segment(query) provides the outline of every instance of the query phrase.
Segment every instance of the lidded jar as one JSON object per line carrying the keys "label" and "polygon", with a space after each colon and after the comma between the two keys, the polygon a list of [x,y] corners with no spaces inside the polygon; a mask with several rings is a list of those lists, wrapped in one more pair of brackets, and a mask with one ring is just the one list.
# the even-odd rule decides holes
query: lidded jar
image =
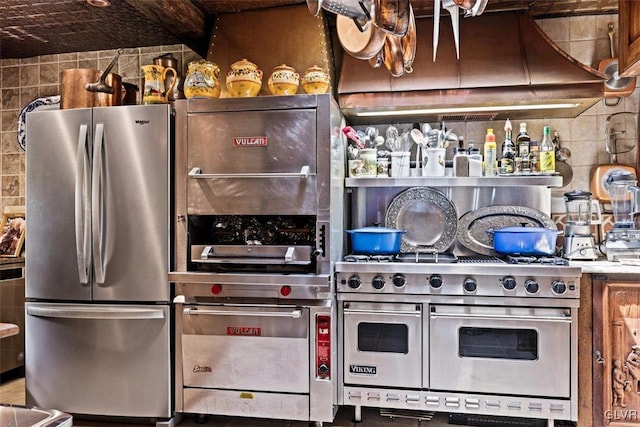
{"label": "lidded jar", "polygon": [[320,94],[327,93],[330,85],[330,75],[320,67],[314,65],[305,71],[302,77],[302,87],[304,92],[308,94]]}
{"label": "lidded jar", "polygon": [[232,64],[230,69],[226,77],[226,85],[228,92],[231,97],[252,97],[259,94],[262,84],[263,72],[253,63],[244,58],[243,59]]}
{"label": "lidded jar", "polygon": [[201,59],[202,60],[193,61],[188,64],[188,69],[183,88],[186,98],[198,97],[213,98],[219,98],[221,90],[219,79],[220,70],[218,66],[214,63]]}
{"label": "lidded jar", "polygon": [[297,91],[300,80],[300,76],[293,67],[282,64],[282,65],[275,67],[272,71],[268,81],[268,86],[272,95],[294,95]]}

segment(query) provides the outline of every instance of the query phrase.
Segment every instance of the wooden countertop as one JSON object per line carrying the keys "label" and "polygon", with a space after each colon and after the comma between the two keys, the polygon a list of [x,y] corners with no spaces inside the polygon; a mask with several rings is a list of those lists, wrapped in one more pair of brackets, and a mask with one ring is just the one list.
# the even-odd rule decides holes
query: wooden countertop
{"label": "wooden countertop", "polygon": [[9,323],[0,323],[0,338],[3,338],[11,336],[16,335],[19,333],[19,328],[17,325]]}

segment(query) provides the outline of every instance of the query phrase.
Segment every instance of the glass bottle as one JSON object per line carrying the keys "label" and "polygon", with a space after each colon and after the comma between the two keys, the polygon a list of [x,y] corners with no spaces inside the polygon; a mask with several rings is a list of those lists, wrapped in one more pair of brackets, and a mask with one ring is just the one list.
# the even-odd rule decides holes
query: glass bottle
{"label": "glass bottle", "polygon": [[502,145],[502,157],[499,170],[501,174],[512,174],[514,171],[515,160],[516,154],[516,146],[512,138],[512,125],[509,119],[507,119],[504,127],[505,133],[505,139]]}
{"label": "glass bottle", "polygon": [[521,161],[521,172],[526,173],[531,172],[530,151],[530,143],[531,139],[527,131],[527,126],[524,122],[520,124],[520,131],[516,138],[516,143],[518,152],[518,156]]}
{"label": "glass bottle", "polygon": [[543,134],[543,138],[541,143],[539,147],[539,168],[540,172],[545,173],[551,173],[555,172],[555,147],[550,135],[550,126],[544,126]]}

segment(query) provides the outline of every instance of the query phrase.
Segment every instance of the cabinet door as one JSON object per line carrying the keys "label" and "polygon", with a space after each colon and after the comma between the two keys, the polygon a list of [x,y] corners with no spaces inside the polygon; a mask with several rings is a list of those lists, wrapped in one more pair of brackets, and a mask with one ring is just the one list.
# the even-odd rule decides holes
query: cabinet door
{"label": "cabinet door", "polygon": [[640,75],[640,2],[636,0],[619,0],[619,52],[618,52],[621,74],[623,77]]}
{"label": "cabinet door", "polygon": [[593,393],[594,425],[607,426],[640,426],[640,284],[634,281],[605,279],[593,281],[594,352],[596,359],[594,366],[594,388]]}

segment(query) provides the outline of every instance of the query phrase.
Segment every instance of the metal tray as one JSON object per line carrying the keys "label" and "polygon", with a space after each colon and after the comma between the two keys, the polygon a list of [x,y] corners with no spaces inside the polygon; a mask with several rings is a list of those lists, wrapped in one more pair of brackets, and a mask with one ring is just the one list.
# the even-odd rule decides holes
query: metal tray
{"label": "metal tray", "polygon": [[457,214],[454,204],[441,191],[428,187],[415,187],[406,190],[398,194],[391,202],[386,213],[385,226],[407,231],[402,238],[400,249],[402,253],[413,252],[436,252],[441,253],[446,251],[450,248],[456,237],[457,221]]}
{"label": "metal tray", "polygon": [[466,248],[479,254],[496,256],[497,255],[493,248],[493,236],[485,231],[489,229],[498,229],[513,226],[527,226],[542,227],[550,229],[557,230],[557,226],[549,216],[538,210],[532,208],[520,206],[507,206],[499,205],[481,208],[473,211],[469,211],[461,217],[458,223],[457,236],[459,243]]}

